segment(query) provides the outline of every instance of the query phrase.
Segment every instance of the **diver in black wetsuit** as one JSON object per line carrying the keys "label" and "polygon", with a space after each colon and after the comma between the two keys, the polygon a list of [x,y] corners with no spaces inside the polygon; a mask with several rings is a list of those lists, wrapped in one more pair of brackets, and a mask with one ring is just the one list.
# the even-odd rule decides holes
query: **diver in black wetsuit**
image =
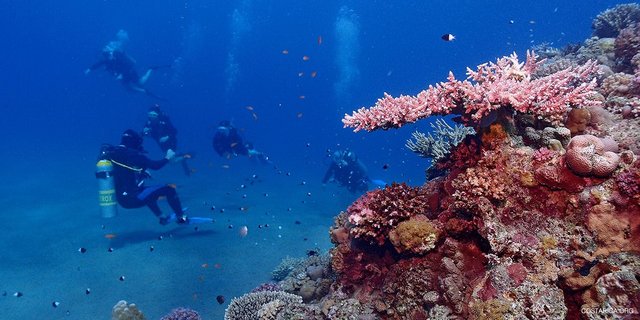
{"label": "diver in black wetsuit", "polygon": [[167,185],[145,186],[143,180],[149,177],[146,169],[158,170],[168,163],[175,155],[174,151],[170,149],[167,150],[165,158],[161,160],[151,160],[144,155],[144,150],[142,146],[143,138],[133,130],[129,129],[124,132],[121,139],[121,144],[113,149],[109,154],[109,159],[113,164],[113,174],[115,182],[116,198],[119,204],[125,208],[138,208],[147,205],[158,218],[161,224],[166,225],[171,221],[171,216],[163,216],[157,202],[159,198],[165,196],[177,219],[177,223],[187,223],[188,219],[182,208],[181,204],[174,187]]}
{"label": "diver in black wetsuit", "polygon": [[110,41],[103,49],[101,59],[85,70],[85,75],[94,70],[101,68],[114,75],[116,79],[120,80],[124,87],[132,91],[144,93],[155,98],[159,98],[144,87],[153,70],[161,67],[153,67],[148,69],[141,78],[135,69],[135,61],[128,55],[124,51],[123,46],[129,39],[126,31],[120,30],[117,35],[117,40]]}
{"label": "diver in black wetsuit", "polygon": [[242,155],[243,156],[247,156],[251,159],[258,159],[261,163],[266,164],[270,163],[268,157],[263,153],[255,149],[250,142],[244,142],[237,129],[231,125],[230,121],[225,120],[220,122],[212,141],[213,148],[219,155],[228,159],[234,156]]}
{"label": "diver in black wetsuit", "polygon": [[[151,138],[158,143],[161,150],[165,153],[170,149],[176,151],[177,149],[177,130],[173,125],[169,117],[163,112],[161,110],[159,105],[155,104],[148,110],[148,119],[143,129],[143,135]],[[187,163],[186,160],[193,156],[189,153],[177,156],[172,160],[175,162],[181,162],[184,171],[186,175],[190,176],[192,172]]]}
{"label": "diver in black wetsuit", "polygon": [[368,184],[370,180],[367,174],[365,166],[358,158],[354,152],[346,150],[338,151],[333,152],[332,161],[328,169],[323,178],[322,183],[324,184],[330,181],[336,181],[342,186],[347,188],[352,193],[363,192],[368,190]]}
{"label": "diver in black wetsuit", "polygon": [[156,104],[149,109],[148,114],[148,119],[143,129],[143,135],[150,137],[157,142],[161,150],[166,153],[168,149],[176,150],[177,146],[177,131],[168,116],[160,110],[160,106]]}

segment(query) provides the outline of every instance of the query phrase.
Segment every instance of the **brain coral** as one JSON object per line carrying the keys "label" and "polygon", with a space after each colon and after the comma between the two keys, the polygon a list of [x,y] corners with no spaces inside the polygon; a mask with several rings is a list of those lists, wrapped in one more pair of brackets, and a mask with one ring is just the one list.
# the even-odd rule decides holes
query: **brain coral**
{"label": "brain coral", "polygon": [[572,138],[565,156],[567,167],[577,174],[585,176],[607,177],[613,173],[619,164],[619,157],[615,152],[605,151],[605,144],[601,139],[592,135],[581,135]]}

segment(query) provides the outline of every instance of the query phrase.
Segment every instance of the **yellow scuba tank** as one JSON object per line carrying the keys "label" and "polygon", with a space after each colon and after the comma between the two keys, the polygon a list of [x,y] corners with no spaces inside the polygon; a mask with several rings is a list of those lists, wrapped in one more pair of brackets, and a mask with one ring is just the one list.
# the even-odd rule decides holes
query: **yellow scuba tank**
{"label": "yellow scuba tank", "polygon": [[98,199],[102,217],[107,218],[115,217],[117,213],[117,203],[116,199],[114,178],[112,174],[113,168],[112,162],[108,160],[102,159],[97,162],[96,167],[96,177],[98,180]]}

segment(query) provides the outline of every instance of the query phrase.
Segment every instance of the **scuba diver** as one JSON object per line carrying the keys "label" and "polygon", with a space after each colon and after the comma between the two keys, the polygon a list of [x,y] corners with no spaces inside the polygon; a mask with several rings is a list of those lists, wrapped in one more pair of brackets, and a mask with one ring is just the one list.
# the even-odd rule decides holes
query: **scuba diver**
{"label": "scuba diver", "polygon": [[159,68],[168,66],[150,67],[141,78],[135,69],[135,60],[125,53],[123,47],[129,39],[128,34],[125,30],[119,30],[116,36],[117,39],[109,42],[102,50],[102,58],[84,71],[86,75],[92,71],[102,67],[106,71],[114,75],[116,79],[120,80],[124,87],[131,91],[144,93],[154,98],[162,99],[143,87],[151,75],[152,71]]}
{"label": "scuba diver", "polygon": [[[139,208],[147,205],[162,225],[166,225],[175,219],[178,224],[184,224],[189,223],[189,219],[184,212],[174,186],[168,185],[144,186],[145,179],[151,177],[146,169],[157,170],[163,167],[176,155],[172,149],[167,149],[165,158],[160,160],[152,160],[144,156],[143,139],[135,130],[128,129],[122,135],[120,145],[102,154],[114,164],[113,172],[117,202],[124,208]],[[174,215],[163,216],[157,202],[160,197],[165,197],[173,211]]]}
{"label": "scuba diver", "polygon": [[358,158],[354,152],[347,150],[336,150],[332,156],[332,161],[328,169],[323,178],[322,183],[325,184],[330,181],[336,181],[342,186],[347,188],[351,193],[355,193],[367,191],[370,180],[366,172],[366,168]]}
{"label": "scuba diver", "polygon": [[[174,151],[177,150],[177,130],[173,125],[168,116],[163,112],[161,110],[159,104],[154,104],[149,110],[147,114],[148,115],[148,119],[142,131],[143,136],[148,136],[158,143],[161,150],[165,153],[170,149]],[[173,162],[181,162],[184,171],[187,176],[190,176],[192,172],[185,161],[193,156],[188,153],[174,157]]]}
{"label": "scuba diver", "polygon": [[219,123],[213,139],[212,144],[214,149],[219,155],[228,159],[234,156],[242,155],[243,156],[248,156],[251,160],[258,159],[262,164],[266,164],[270,163],[269,158],[261,152],[255,149],[250,142],[244,142],[237,129],[231,125],[230,121],[224,120]]}

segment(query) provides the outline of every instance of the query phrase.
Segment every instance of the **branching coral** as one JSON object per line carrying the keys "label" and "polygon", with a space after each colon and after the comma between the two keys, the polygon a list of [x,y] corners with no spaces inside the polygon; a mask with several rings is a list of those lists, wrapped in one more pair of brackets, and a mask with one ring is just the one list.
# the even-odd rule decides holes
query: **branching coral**
{"label": "branching coral", "polygon": [[452,126],[442,119],[437,119],[434,126],[433,122],[431,126],[434,130],[435,137],[431,133],[425,134],[417,131],[412,134],[414,141],[410,139],[406,143],[407,148],[423,157],[430,158],[435,162],[443,158],[449,154],[451,148],[457,145],[468,135],[475,134],[475,130],[471,128],[460,125],[456,125]]}
{"label": "branching coral", "polygon": [[[280,291],[262,291],[260,292],[250,293],[233,299],[225,311],[225,320],[251,320],[260,319],[259,314],[260,310],[264,307],[273,311],[273,308],[277,307],[278,311],[290,305],[301,304],[303,299],[299,296]],[[271,315],[270,311],[264,310],[260,315]],[[273,301],[281,301],[275,303]],[[268,303],[269,305],[265,307]]]}
{"label": "branching coral", "polygon": [[498,59],[496,63],[488,63],[478,66],[476,71],[467,68],[468,79],[460,82],[450,73],[447,81],[430,87],[415,96],[402,96],[395,98],[387,94],[376,102],[375,106],[368,109],[362,108],[349,115],[345,115],[343,122],[346,127],[353,127],[354,131],[396,128],[433,115],[461,114],[466,122],[471,125],[496,111],[507,107],[521,113],[534,115],[552,123],[557,123],[561,121],[569,107],[599,105],[599,101],[590,99],[596,84],[593,78],[598,69],[594,60],[577,67],[571,67],[544,77],[532,80],[531,75],[540,64],[533,53],[528,53],[526,62],[520,63],[515,53],[510,56]]}

